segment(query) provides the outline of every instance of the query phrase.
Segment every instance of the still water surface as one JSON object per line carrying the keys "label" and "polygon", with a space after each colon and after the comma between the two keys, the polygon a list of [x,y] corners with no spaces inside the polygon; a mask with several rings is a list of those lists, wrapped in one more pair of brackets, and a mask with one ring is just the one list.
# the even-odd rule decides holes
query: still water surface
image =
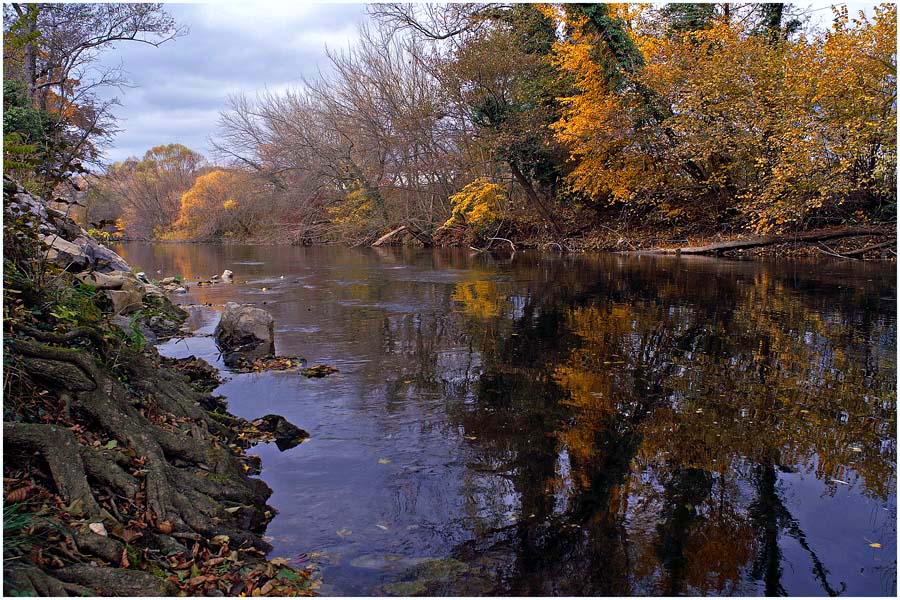
{"label": "still water surface", "polygon": [[[320,565],[325,594],[659,595],[698,594],[784,595],[893,595],[896,590],[896,266],[841,262],[745,262],[698,258],[517,254],[514,258],[439,250],[128,244],[116,248],[137,269],[194,280],[232,269],[237,283],[193,288],[175,302],[214,305],[194,312],[190,323],[201,334],[212,332],[223,302],[257,303],[275,315],[277,352],[339,367],[340,374],[309,380],[297,373],[231,374],[217,392],[227,397],[231,411],[248,419],[275,412],[312,433],[309,441],[282,454],[273,444],[257,448],[278,514],[268,529],[276,555]],[[165,355],[202,357],[224,369],[210,337],[197,337],[160,346]]]}

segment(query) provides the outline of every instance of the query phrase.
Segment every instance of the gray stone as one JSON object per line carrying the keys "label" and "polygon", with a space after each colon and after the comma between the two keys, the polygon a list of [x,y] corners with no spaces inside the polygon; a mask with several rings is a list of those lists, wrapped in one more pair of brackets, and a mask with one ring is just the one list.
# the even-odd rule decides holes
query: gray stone
{"label": "gray stone", "polygon": [[294,425],[281,416],[270,414],[253,421],[252,424],[261,431],[273,433],[277,447],[282,451],[290,449],[298,445],[309,438],[309,433]]}
{"label": "gray stone", "polygon": [[135,288],[112,290],[107,290],[103,293],[110,299],[112,306],[112,312],[115,314],[128,314],[137,311],[143,307],[143,295],[141,291]]}
{"label": "gray stone", "polygon": [[158,287],[152,284],[144,284],[144,294],[145,298],[160,298],[164,297],[162,290]]}
{"label": "gray stone", "polygon": [[72,241],[82,248],[82,253],[90,259],[92,267],[96,270],[108,273],[115,271],[123,271],[132,274],[130,266],[120,256],[85,233]]}
{"label": "gray stone", "polygon": [[127,333],[133,332],[133,327],[137,329],[145,339],[146,343],[155,344],[158,342],[157,336],[154,332],[143,319],[137,319],[132,326],[132,318],[122,315],[118,315],[110,318],[111,323],[118,326]]}
{"label": "gray stone", "polygon": [[133,284],[129,286],[129,278],[121,273],[113,274],[108,274],[95,271],[89,272],[79,273],[75,275],[82,283],[93,286],[98,290],[118,290],[129,287],[136,288],[137,281],[135,279]]}
{"label": "gray stone", "polygon": [[54,233],[41,236],[41,241],[48,246],[47,253],[47,260],[63,269],[77,272],[87,269],[91,264],[90,258],[84,254],[84,252],[79,245],[64,239],[59,235]]}
{"label": "gray stone", "polygon": [[256,307],[229,302],[225,304],[224,311],[214,333],[215,340],[223,355],[226,365],[234,366],[241,357],[250,360],[274,354],[274,318],[266,311]]}

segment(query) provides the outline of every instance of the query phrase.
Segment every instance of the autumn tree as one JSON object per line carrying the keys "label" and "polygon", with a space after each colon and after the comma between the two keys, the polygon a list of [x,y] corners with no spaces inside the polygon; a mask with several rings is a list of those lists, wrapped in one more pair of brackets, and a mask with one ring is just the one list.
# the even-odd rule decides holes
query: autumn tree
{"label": "autumn tree", "polygon": [[196,178],[191,188],[183,193],[181,197],[178,218],[173,225],[173,230],[164,236],[169,238],[203,240],[227,237],[246,237],[260,226],[258,212],[254,211],[252,200],[256,193],[256,187],[252,177],[243,171],[215,169]]}
{"label": "autumn tree", "polygon": [[568,26],[569,35],[554,47],[558,67],[574,78],[578,93],[563,100],[566,108],[554,128],[577,162],[569,178],[570,186],[602,203],[625,203],[666,220],[753,228],[761,231],[807,225],[815,220],[846,219],[853,207],[873,215],[893,200],[889,191],[895,169],[896,61],[892,38],[897,17],[893,7],[878,7],[872,20],[861,17],[851,23],[846,13],[839,13],[830,31],[820,34],[796,35],[797,23],[781,9],[752,7],[738,20],[729,11],[669,6],[660,11],[626,5],[567,7],[554,10],[559,24]]}
{"label": "autumn tree", "polygon": [[163,235],[179,217],[182,194],[193,186],[195,180],[205,168],[204,157],[178,143],[155,147],[147,151],[142,159],[132,158],[110,165],[104,176],[95,180],[93,193],[102,199],[119,207],[121,223],[128,236],[140,239],[151,239]]}

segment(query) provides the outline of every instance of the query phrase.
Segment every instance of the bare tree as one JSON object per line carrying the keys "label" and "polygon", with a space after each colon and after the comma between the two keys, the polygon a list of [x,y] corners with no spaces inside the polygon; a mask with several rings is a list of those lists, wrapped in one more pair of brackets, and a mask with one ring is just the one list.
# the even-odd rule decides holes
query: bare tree
{"label": "bare tree", "polygon": [[98,94],[101,88],[128,86],[122,67],[104,67],[99,64],[100,54],[117,42],[136,42],[157,46],[186,34],[188,29],[177,25],[172,17],[163,10],[162,4],[92,4],[12,3],[3,6],[7,47],[4,53],[5,78],[18,77],[23,83],[33,106],[43,112],[53,115],[60,123],[49,142],[60,151],[53,156],[53,164],[42,165],[47,180],[69,180],[71,174],[83,172],[83,164],[99,164],[103,148],[117,131],[113,108],[119,104],[117,100],[102,100]]}

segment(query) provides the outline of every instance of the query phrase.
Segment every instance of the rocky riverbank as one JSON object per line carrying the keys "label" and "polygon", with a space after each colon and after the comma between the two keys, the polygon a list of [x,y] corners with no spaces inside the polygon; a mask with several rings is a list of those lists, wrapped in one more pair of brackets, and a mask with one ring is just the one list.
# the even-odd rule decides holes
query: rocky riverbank
{"label": "rocky riverbank", "polygon": [[120,257],[97,242],[70,219],[4,178],[4,595],[310,595],[315,587],[308,572],[279,560],[267,561],[263,532],[276,511],[265,503],[272,492],[256,475],[261,465],[244,451],[255,442],[303,436],[303,432],[275,415],[251,423],[228,414],[222,401],[210,395],[216,373],[197,362],[162,360],[150,342],[177,334],[186,314],[171,304],[158,287],[136,276]]}

